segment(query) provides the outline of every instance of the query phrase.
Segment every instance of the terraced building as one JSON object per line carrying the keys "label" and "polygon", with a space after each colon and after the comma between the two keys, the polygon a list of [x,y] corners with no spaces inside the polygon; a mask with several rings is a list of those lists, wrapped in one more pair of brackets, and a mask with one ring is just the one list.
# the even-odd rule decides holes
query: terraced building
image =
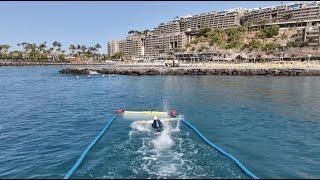
{"label": "terraced building", "polygon": [[190,43],[191,39],[198,34],[200,30],[206,27],[215,28],[223,28],[225,29],[235,27],[242,25],[247,25],[251,28],[258,28],[274,25],[278,25],[282,28],[299,28],[303,30],[302,40],[306,42],[313,47],[320,47],[320,2],[308,2],[306,3],[282,4],[277,6],[251,9],[236,8],[218,12],[214,11],[192,16],[191,15],[178,17],[171,21],[166,23],[162,23],[151,31],[130,34],[126,39],[118,41],[112,41],[108,42],[108,53],[111,54],[118,51],[122,51],[128,59],[139,59],[143,58],[152,59],[157,59],[173,53],[181,53],[186,43]]}

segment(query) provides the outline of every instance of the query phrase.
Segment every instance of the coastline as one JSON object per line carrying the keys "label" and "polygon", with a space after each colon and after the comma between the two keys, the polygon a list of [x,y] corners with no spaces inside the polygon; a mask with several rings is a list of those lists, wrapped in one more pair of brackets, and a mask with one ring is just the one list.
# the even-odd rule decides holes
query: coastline
{"label": "coastline", "polygon": [[248,76],[253,76],[257,75],[268,76],[320,76],[320,61],[314,61],[312,62],[280,62],[258,63],[213,63],[191,64],[185,64],[178,67],[171,68],[165,67],[131,67],[128,65],[125,67],[118,66],[100,67],[84,67],[66,68],[59,71],[60,74],[83,75],[96,74],[94,73],[103,74],[132,75],[133,76],[156,75],[225,75]]}
{"label": "coastline", "polygon": [[3,66],[43,66],[60,65],[109,65],[109,63],[75,63],[59,62],[25,62],[27,61],[15,62],[5,61],[1,62],[0,60],[0,67]]}

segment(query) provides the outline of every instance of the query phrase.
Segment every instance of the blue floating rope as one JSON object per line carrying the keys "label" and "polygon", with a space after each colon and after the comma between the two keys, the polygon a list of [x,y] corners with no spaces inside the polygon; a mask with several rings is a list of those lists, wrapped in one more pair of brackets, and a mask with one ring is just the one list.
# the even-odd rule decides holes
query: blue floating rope
{"label": "blue floating rope", "polygon": [[114,115],[108,122],[108,123],[103,129],[96,137],[91,143],[85,150],[77,161],[68,172],[65,176],[64,179],[69,179],[78,168],[84,159],[85,157],[91,149],[99,140],[107,130],[112,123],[117,119],[117,115]]}
{"label": "blue floating rope", "polygon": [[210,146],[215,149],[222,154],[227,157],[231,159],[243,172],[251,178],[255,179],[259,179],[256,175],[249,171],[240,161],[230,154],[228,153],[224,150],[207,139],[200,131],[196,129],[194,125],[193,125],[189,122],[185,120],[181,120],[182,122],[190,128],[205,142]]}

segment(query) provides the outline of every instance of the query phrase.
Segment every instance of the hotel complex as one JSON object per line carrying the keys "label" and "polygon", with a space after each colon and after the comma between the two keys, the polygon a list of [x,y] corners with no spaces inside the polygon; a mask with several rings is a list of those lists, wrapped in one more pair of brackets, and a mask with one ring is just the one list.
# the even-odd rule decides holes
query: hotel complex
{"label": "hotel complex", "polygon": [[166,23],[162,23],[157,27],[150,31],[146,29],[144,32],[132,31],[125,40],[113,40],[108,42],[108,54],[111,55],[117,52],[123,52],[125,58],[134,60],[145,59],[159,59],[169,54],[178,53],[198,34],[200,30],[207,27],[214,28],[224,28],[224,29],[246,25],[251,28],[255,28],[262,25],[263,23],[264,27],[275,25],[279,25],[280,28],[288,28],[293,27],[302,29],[303,33],[301,37],[303,41],[308,43],[310,47],[320,47],[320,2],[314,2],[286,4],[282,4],[274,7],[270,7],[250,9],[237,8],[218,12],[215,11],[192,16],[191,15],[178,17],[172,21]]}

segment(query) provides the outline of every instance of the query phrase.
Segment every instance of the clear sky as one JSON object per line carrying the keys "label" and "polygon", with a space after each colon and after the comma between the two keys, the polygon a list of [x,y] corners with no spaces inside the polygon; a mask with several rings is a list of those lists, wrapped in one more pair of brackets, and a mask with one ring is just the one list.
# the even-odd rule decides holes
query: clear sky
{"label": "clear sky", "polygon": [[125,38],[129,30],[139,30],[152,29],[162,22],[166,22],[171,20],[176,16],[181,16],[190,14],[193,15],[214,10],[218,11],[237,7],[250,8],[278,5],[282,1],[188,1],[182,2],[158,1],[154,2],[140,1],[133,2],[125,1],[103,2],[99,1],[93,2],[77,1],[63,2],[31,2],[0,2],[0,44],[9,44],[15,46],[11,49],[17,49],[16,44],[20,42],[32,42],[39,43],[45,41],[50,44],[55,40],[61,42],[66,50],[70,44],[78,44],[93,45],[99,42],[102,46],[101,52],[106,54],[107,41],[114,39],[118,39]]}

